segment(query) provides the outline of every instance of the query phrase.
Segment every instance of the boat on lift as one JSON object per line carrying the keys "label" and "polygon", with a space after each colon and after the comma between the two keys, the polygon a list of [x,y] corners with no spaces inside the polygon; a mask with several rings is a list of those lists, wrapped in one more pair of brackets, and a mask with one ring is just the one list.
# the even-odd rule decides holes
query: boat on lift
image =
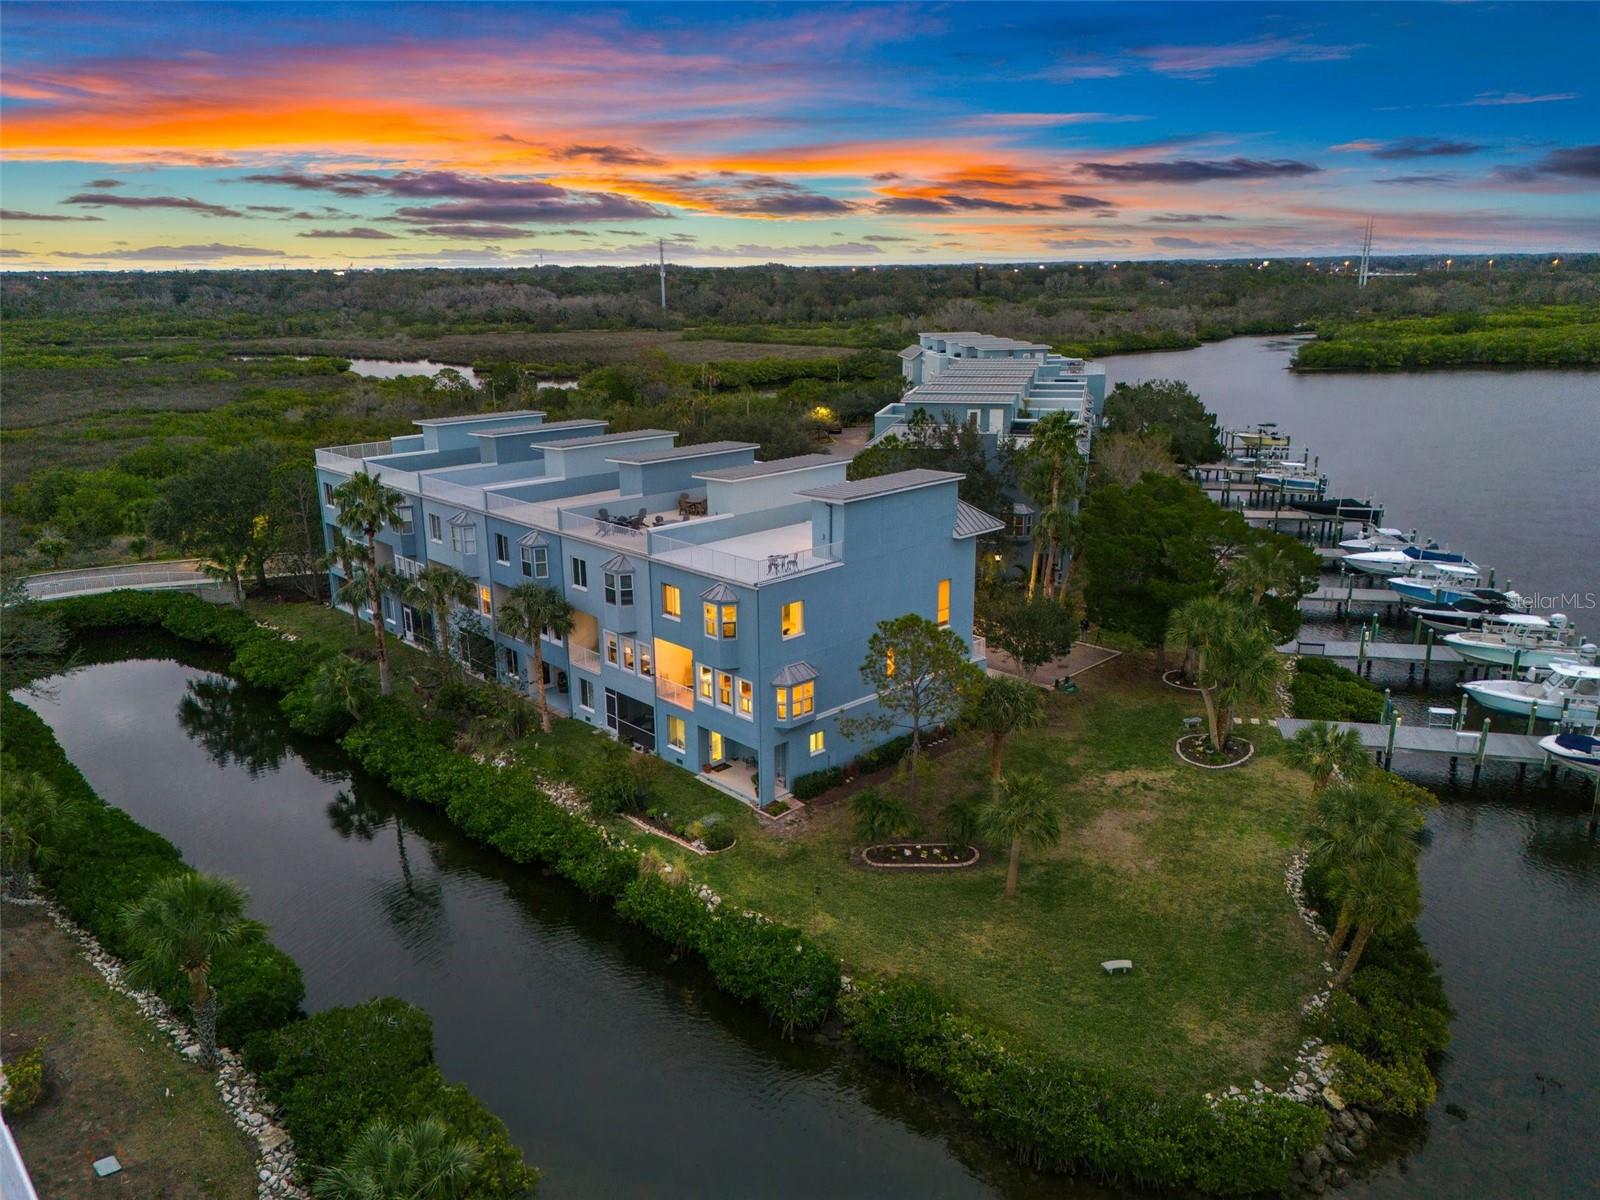
{"label": "boat on lift", "polygon": [[1490,711],[1526,718],[1530,716],[1548,720],[1568,720],[1587,724],[1600,721],[1600,666],[1557,659],[1546,667],[1529,667],[1525,678],[1466,681],[1460,685],[1472,699]]}
{"label": "boat on lift", "polygon": [[1369,499],[1363,500],[1350,497],[1326,498],[1325,497],[1292,497],[1288,502],[1292,508],[1314,515],[1332,517],[1348,521],[1370,522],[1381,518],[1384,510]]}
{"label": "boat on lift", "polygon": [[1539,742],[1540,747],[1556,761],[1585,773],[1600,777],[1600,737],[1576,732],[1568,732],[1546,736]]}
{"label": "boat on lift", "polygon": [[1579,641],[1566,615],[1554,613],[1544,629],[1516,624],[1490,629],[1452,633],[1445,636],[1444,643],[1452,647],[1468,662],[1517,669],[1530,666],[1547,666],[1558,659],[1594,663],[1600,651],[1593,643]]}
{"label": "boat on lift", "polygon": [[1277,433],[1277,426],[1275,422],[1262,422],[1252,431],[1235,431],[1231,433],[1232,440],[1241,445],[1253,448],[1284,448],[1289,446],[1291,440],[1288,436]]}
{"label": "boat on lift", "polygon": [[1367,551],[1348,554],[1340,561],[1351,569],[1378,576],[1402,576],[1412,574],[1421,569],[1430,569],[1442,565],[1466,568],[1476,573],[1477,566],[1464,555],[1436,548],[1418,546],[1413,544],[1395,548]]}
{"label": "boat on lift", "polygon": [[1446,633],[1508,625],[1520,626],[1533,629],[1550,627],[1546,619],[1527,612],[1528,602],[1516,592],[1503,592],[1487,588],[1475,588],[1469,595],[1450,605],[1437,607],[1415,606],[1408,609],[1408,613],[1428,627]]}
{"label": "boat on lift", "polygon": [[1255,477],[1255,483],[1287,492],[1320,494],[1327,487],[1327,476],[1310,472],[1304,463],[1285,463],[1267,471],[1258,471]]}
{"label": "boat on lift", "polygon": [[1402,595],[1434,605],[1450,605],[1468,597],[1481,582],[1477,566],[1448,563],[1432,563],[1407,576],[1389,577],[1386,586]]}
{"label": "boat on lift", "polygon": [[1408,534],[1399,529],[1387,527],[1366,527],[1357,538],[1342,540],[1337,544],[1340,548],[1353,552],[1363,552],[1398,548],[1416,542],[1416,532]]}

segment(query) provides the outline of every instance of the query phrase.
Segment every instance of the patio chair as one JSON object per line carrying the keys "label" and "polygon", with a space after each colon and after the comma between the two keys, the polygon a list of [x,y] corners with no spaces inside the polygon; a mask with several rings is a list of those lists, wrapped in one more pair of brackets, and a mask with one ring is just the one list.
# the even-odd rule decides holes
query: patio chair
{"label": "patio chair", "polygon": [[601,506],[598,510],[596,519],[602,523],[609,522],[611,518],[607,508]]}
{"label": "patio chair", "polygon": [[641,528],[644,526],[649,510],[645,507],[641,507],[631,522],[635,528]]}

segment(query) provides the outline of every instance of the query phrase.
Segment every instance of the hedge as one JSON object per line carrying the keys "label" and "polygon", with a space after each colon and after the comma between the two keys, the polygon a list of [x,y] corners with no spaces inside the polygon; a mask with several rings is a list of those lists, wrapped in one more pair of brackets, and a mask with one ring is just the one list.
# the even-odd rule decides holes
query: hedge
{"label": "hedge", "polygon": [[[862,752],[847,767],[861,774],[870,774],[899,762],[909,752],[912,742],[911,734],[904,734]],[[808,800],[846,781],[847,766],[837,766],[797,777],[791,785],[791,793],[800,800]],[[924,735],[924,744],[943,735],[943,729],[935,729]]]}
{"label": "hedge", "polygon": [[1077,1067],[1046,1056],[1007,1048],[997,1034],[952,1011],[932,989],[920,983],[892,980],[857,990],[842,1004],[854,1038],[873,1056],[947,1085],[992,1137],[1034,1168],[1083,1169],[1094,1176],[1153,1187],[1196,1188],[1209,1193],[1234,1195],[1283,1190],[1294,1163],[1323,1139],[1328,1119],[1323,1111],[1280,1097],[1209,1102],[1199,1097],[1169,1098],[1114,1072]]}
{"label": "hedge", "polygon": [[1291,683],[1294,716],[1299,719],[1337,721],[1375,722],[1382,719],[1384,698],[1381,690],[1355,673],[1328,659],[1301,657],[1297,662]]}
{"label": "hedge", "polygon": [[[54,852],[38,871],[47,889],[76,922],[92,933],[109,952],[126,959],[132,950],[121,920],[124,908],[144,896],[157,880],[188,869],[174,844],[102,800],[66,756],[46,724],[33,711],[7,695],[0,702],[0,758],[5,773],[31,772],[46,778],[63,795],[76,795],[84,818],[50,849]],[[218,996],[218,1038],[224,1044],[237,1047],[253,1032],[277,1027],[297,1017],[305,989],[301,973],[293,959],[258,936],[217,955],[211,979]],[[188,1016],[189,988],[181,972],[175,972],[156,989],[179,1016]]]}
{"label": "hedge", "polygon": [[466,1190],[472,1200],[513,1200],[529,1193],[539,1174],[523,1162],[503,1123],[462,1087],[448,1084],[433,1061],[432,1022],[425,1012],[397,998],[383,997],[352,1006],[327,1010],[281,1029],[251,1038],[247,1046],[246,1064],[256,1072],[266,1094],[279,1106],[283,1126],[289,1131],[302,1158],[319,1163],[337,1162],[348,1142],[375,1118],[404,1124],[431,1115],[443,1120],[454,1135],[475,1141],[483,1157]]}

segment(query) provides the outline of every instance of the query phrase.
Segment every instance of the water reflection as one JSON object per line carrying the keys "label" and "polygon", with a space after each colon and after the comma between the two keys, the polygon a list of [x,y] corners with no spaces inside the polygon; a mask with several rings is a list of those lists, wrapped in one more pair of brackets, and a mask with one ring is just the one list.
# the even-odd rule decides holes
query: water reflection
{"label": "water reflection", "polygon": [[259,704],[246,703],[238,684],[224,677],[208,675],[190,681],[177,710],[178,721],[185,733],[205,750],[219,768],[237,765],[254,777],[278,770],[288,753],[287,727],[281,722],[260,721]]}
{"label": "water reflection", "polygon": [[421,843],[434,870],[420,880],[414,872],[407,846],[404,820],[396,813],[386,813],[373,801],[352,789],[340,789],[326,807],[330,825],[341,837],[372,841],[387,827],[393,828],[400,878],[383,881],[374,888],[373,897],[405,948],[414,952],[428,949],[448,935],[443,889],[439,877],[440,864],[431,842]]}

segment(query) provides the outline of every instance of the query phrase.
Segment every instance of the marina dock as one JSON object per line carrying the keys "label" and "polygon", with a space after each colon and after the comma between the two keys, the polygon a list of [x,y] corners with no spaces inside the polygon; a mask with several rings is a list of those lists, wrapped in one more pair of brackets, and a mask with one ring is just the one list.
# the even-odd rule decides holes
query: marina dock
{"label": "marina dock", "polygon": [[[1539,746],[1539,736],[1491,732],[1487,720],[1479,731],[1442,727],[1409,725],[1397,721],[1387,724],[1344,722],[1333,723],[1341,730],[1355,731],[1364,749],[1374,752],[1380,766],[1388,770],[1394,754],[1399,752],[1448,757],[1453,761],[1467,759],[1472,761],[1475,782],[1485,763],[1508,763],[1524,768],[1530,765],[1545,767],[1553,765],[1551,757]],[[1319,723],[1307,720],[1283,718],[1275,721],[1280,733],[1288,740],[1300,730]]]}

